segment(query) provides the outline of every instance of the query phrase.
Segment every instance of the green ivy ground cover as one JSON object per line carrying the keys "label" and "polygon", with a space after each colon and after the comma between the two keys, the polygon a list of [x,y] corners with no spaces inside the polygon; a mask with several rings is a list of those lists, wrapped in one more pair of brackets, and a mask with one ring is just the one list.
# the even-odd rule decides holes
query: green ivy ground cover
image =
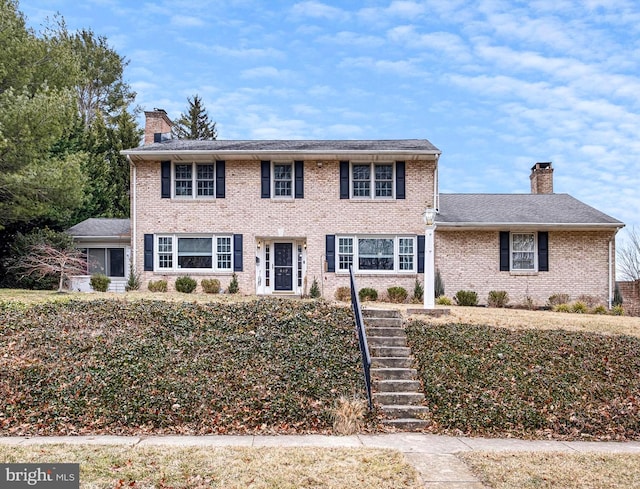
{"label": "green ivy ground cover", "polygon": [[613,440],[640,439],[640,339],[628,336],[570,332],[559,330],[544,331],[535,329],[514,331],[504,328],[455,324],[431,325],[415,321],[407,327],[408,339],[416,358],[430,413],[431,431],[483,436],[512,436],[529,438],[590,439],[608,439]]}
{"label": "green ivy ground cover", "polygon": [[200,434],[207,433],[266,433],[323,432],[331,429],[331,410],[340,395],[364,395],[358,348],[353,331],[353,320],[349,309],[336,307],[320,302],[277,300],[260,300],[231,304],[172,303],[161,301],[141,301],[96,300],[56,302],[28,306],[0,303],[0,434],[138,434],[147,432]]}

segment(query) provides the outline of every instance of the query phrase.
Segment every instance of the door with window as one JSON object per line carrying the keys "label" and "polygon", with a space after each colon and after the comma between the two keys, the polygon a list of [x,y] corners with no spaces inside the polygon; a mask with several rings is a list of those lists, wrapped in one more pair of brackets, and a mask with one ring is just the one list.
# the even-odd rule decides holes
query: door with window
{"label": "door with window", "polygon": [[274,243],[274,277],[275,281],[274,286],[275,291],[293,291],[293,243]]}

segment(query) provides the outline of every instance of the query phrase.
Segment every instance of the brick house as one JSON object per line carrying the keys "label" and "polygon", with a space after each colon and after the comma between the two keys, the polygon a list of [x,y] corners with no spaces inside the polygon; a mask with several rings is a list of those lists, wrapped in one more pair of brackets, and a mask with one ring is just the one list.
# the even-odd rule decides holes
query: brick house
{"label": "brick house", "polygon": [[450,296],[460,289],[475,289],[482,299],[493,289],[507,290],[516,302],[528,296],[541,305],[555,292],[592,295],[607,301],[613,268],[612,240],[622,223],[566,195],[552,193],[552,169],[549,164],[537,164],[532,174],[533,195],[438,194],[438,161],[441,151],[426,140],[315,140],[191,141],[170,139],[171,122],[163,110],[147,111],[144,145],[123,151],[131,163],[131,246],[134,263],[144,282],[166,278],[171,286],[176,277],[187,274],[197,279],[218,278],[225,289],[235,272],[242,293],[272,295],[306,295],[316,279],[325,298],[332,298],[338,286],[348,286],[348,268],[353,265],[360,287],[372,287],[383,293],[389,286],[401,285],[411,293],[416,279],[424,280],[425,227],[422,216],[426,206],[436,207],[435,262]]}

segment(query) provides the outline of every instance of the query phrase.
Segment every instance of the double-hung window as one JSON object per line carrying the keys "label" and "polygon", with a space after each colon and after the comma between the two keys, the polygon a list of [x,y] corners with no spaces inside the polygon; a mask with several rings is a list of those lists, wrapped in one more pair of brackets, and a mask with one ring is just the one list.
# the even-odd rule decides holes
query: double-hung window
{"label": "double-hung window", "polygon": [[511,233],[511,270],[516,271],[532,271],[536,270],[536,233]]}
{"label": "double-hung window", "polygon": [[351,198],[376,199],[390,199],[394,198],[394,163],[355,163],[351,165]]}
{"label": "double-hung window", "polygon": [[157,240],[157,270],[196,270],[227,271],[232,270],[232,236],[193,235],[158,235]]}
{"label": "double-hung window", "polygon": [[181,163],[179,164],[174,164],[174,194],[176,198],[215,198],[215,164],[211,163]]}
{"label": "double-hung window", "polygon": [[289,198],[293,197],[293,163],[281,163],[277,162],[273,164],[273,196],[277,198],[283,198],[281,197]]}
{"label": "double-hung window", "polygon": [[337,241],[337,251],[336,255],[337,265],[337,271],[346,272],[352,265],[355,272],[380,272],[415,273],[417,261],[416,252],[416,237],[408,237],[386,236],[382,237],[374,236],[338,236]]}

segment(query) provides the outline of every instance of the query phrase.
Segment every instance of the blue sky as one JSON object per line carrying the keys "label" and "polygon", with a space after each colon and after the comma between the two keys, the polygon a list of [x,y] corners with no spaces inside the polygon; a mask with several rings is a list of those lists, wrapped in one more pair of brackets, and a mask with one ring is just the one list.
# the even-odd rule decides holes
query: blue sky
{"label": "blue sky", "polygon": [[553,161],[555,192],[568,193],[632,226],[640,224],[640,4],[635,0],[550,0],[504,1],[497,0],[359,1],[159,0],[152,2],[121,0],[24,0],[19,4],[30,26],[37,30],[58,11],[71,29],[90,28],[130,61],[124,77],[137,93],[136,103],[146,110],[163,107],[172,118],[187,110],[187,97],[199,93],[212,119],[218,123],[219,139],[387,139],[426,138],[443,151],[440,161],[440,188],[441,192],[528,193],[530,167],[536,162]]}

